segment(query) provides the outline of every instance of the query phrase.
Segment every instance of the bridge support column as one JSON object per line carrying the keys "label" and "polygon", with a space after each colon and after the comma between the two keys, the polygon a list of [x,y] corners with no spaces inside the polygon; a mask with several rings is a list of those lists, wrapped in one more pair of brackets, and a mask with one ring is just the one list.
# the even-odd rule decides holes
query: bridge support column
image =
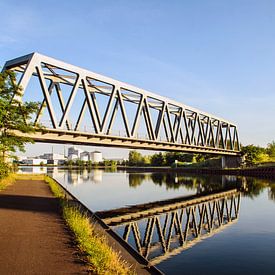
{"label": "bridge support column", "polygon": [[223,156],[221,160],[221,167],[222,169],[227,168],[239,168],[241,165],[242,160],[240,156]]}

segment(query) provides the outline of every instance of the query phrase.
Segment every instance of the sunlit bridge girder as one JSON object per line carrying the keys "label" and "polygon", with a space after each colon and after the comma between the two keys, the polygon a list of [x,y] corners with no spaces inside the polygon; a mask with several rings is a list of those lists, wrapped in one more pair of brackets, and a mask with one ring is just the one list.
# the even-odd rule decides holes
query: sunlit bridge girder
{"label": "sunlit bridge girder", "polygon": [[[104,222],[110,225],[112,229],[120,233],[124,240],[132,245],[142,256],[146,258],[154,265],[191,247],[203,239],[207,238],[219,232],[237,221],[239,215],[240,201],[240,193],[235,189],[233,190],[202,196],[181,202],[169,203],[158,207],[156,206],[151,209],[140,211],[140,207],[137,207],[137,212],[126,213],[122,213],[113,217],[103,218]],[[157,201],[156,205],[161,203]]]}
{"label": "sunlit bridge girder", "polygon": [[9,69],[17,73],[17,81],[22,89],[22,101],[41,101],[40,111],[32,118],[33,122],[45,126],[34,134],[29,134],[34,140],[42,142],[70,143],[88,145],[116,146],[118,147],[157,150],[211,153],[225,155],[238,155],[240,150],[237,127],[232,123],[228,121],[198,110],[175,101],[127,84],[92,72],[37,53],[34,53],[5,62],[4,70]]}

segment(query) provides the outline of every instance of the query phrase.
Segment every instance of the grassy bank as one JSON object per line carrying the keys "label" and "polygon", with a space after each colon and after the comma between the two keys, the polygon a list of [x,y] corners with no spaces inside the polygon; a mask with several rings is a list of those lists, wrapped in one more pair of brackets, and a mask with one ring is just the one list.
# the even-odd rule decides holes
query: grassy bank
{"label": "grassy bank", "polygon": [[17,180],[44,180],[44,175],[38,174],[18,174],[12,173],[7,176],[1,179],[0,180],[0,191],[5,189],[7,187],[12,184]]}
{"label": "grassy bank", "polygon": [[79,248],[86,255],[91,268],[91,271],[97,274],[133,274],[133,272],[127,264],[123,261],[119,255],[108,246],[106,238],[97,232],[95,228],[86,215],[81,213],[77,207],[71,206],[66,202],[63,191],[54,180],[46,176],[45,180],[49,185],[55,197],[60,198],[63,211],[63,216],[66,222],[74,234]]}
{"label": "grassy bank", "polygon": [[1,179],[0,182],[0,191],[5,189],[6,188],[10,185],[14,183],[16,179],[16,175],[14,174],[10,174],[10,175],[6,177]]}

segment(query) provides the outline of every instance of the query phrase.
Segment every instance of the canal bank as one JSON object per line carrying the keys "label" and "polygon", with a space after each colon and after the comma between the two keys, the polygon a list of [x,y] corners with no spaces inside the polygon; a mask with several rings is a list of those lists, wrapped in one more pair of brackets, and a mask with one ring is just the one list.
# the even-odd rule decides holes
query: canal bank
{"label": "canal bank", "polygon": [[19,166],[19,169],[23,167],[31,167],[29,168],[35,167],[43,169],[43,168],[47,168],[51,169],[55,168],[67,170],[86,170],[84,169],[91,170],[104,170],[134,172],[148,172],[152,173],[156,172],[156,173],[160,172],[171,173],[185,173],[197,175],[225,175],[246,176],[264,178],[271,178],[271,179],[275,178],[275,166],[268,166],[250,167],[223,169],[216,168],[212,168],[186,167],[180,167],[174,168],[166,166],[164,167],[158,166],[160,167],[144,166],[143,167],[137,166],[121,166],[109,167],[101,166],[89,167],[83,166],[85,167],[73,166],[55,166],[51,165],[43,166],[27,166]]}
{"label": "canal bank", "polygon": [[[195,175],[182,173],[133,172],[102,170],[67,170],[55,168],[41,171],[53,177],[91,210],[96,211],[115,210],[122,207],[135,207],[140,204],[156,202],[159,206],[159,201],[182,198],[189,199],[191,195],[200,198],[206,192],[216,194],[223,192],[227,189],[241,187],[241,194],[231,195],[200,203],[198,206],[186,205],[166,213],[150,213],[148,217],[142,213],[135,212],[132,219],[110,225],[111,229],[121,236],[135,249],[166,274],[180,274],[183,270],[187,274],[260,274],[274,274],[275,265],[273,257],[275,252],[274,239],[274,220],[275,180],[248,177]],[[203,226],[201,232],[200,217],[202,208],[205,203],[207,204]],[[195,232],[202,233],[205,238],[197,238]],[[211,234],[207,234],[207,228],[215,229]],[[235,205],[237,210],[238,219],[235,219]],[[180,225],[182,235],[177,234]],[[206,219],[210,216],[214,216],[214,219]],[[186,231],[188,225],[191,230]],[[240,204],[237,203],[240,197]],[[227,208],[224,202],[227,201]],[[224,223],[229,225],[223,226]],[[233,207],[233,211],[229,210]],[[224,215],[220,214],[224,211]],[[223,217],[222,221],[219,217]]]}
{"label": "canal bank", "polygon": [[54,198],[48,187],[43,180],[17,180],[13,185],[9,186],[4,190],[0,192],[0,266],[1,274],[86,274],[86,268],[80,257],[80,252],[74,244],[72,236],[66,228],[66,226],[59,211],[60,208],[58,200]]}
{"label": "canal bank", "polygon": [[227,169],[205,168],[189,168],[177,167],[179,168],[163,167],[122,167],[118,166],[116,170],[120,170],[130,172],[149,172],[151,173],[156,172],[175,173],[179,172],[180,173],[187,173],[197,175],[227,175],[244,176],[248,176],[264,178],[275,178],[275,166],[264,167],[235,168]]}
{"label": "canal bank", "polygon": [[[4,191],[0,192],[0,238],[1,258],[0,262],[1,266],[1,273],[6,274],[86,274],[90,269],[83,251],[76,246],[75,238],[67,227],[60,212],[60,201],[52,195],[48,185],[44,179],[43,175],[39,176],[39,180],[31,180],[32,175],[29,175],[30,180],[18,180]],[[90,216],[91,220],[96,223],[94,227],[98,236],[107,235],[108,245],[117,253],[120,261],[131,267],[129,272],[117,272],[117,274],[163,274],[155,268],[150,266],[148,262],[141,257],[132,252],[130,248],[124,245],[117,243],[120,241],[110,229],[105,227],[103,223],[98,219],[83,205],[69,193],[62,188],[62,192],[64,192],[68,203]],[[95,274],[109,274],[104,271]],[[23,176],[23,178],[28,178],[28,176]]]}
{"label": "canal bank", "polygon": [[[107,225],[94,213],[67,190],[57,181],[54,178],[47,177],[52,181],[61,189],[65,196],[66,202],[69,205],[77,208],[80,213],[85,213],[85,216],[89,217],[91,223],[99,236],[103,235],[106,239],[108,246],[120,256],[121,256],[122,260],[126,262],[131,268],[134,274],[164,274],[154,266],[149,263],[149,261],[142,256],[131,246],[117,234]],[[48,181],[48,179],[45,180]]]}

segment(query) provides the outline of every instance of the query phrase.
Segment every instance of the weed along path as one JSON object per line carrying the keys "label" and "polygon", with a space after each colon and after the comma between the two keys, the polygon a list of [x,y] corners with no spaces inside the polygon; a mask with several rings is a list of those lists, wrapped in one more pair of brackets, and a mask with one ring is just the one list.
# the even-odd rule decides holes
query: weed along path
{"label": "weed along path", "polygon": [[73,244],[73,238],[67,229],[60,212],[60,208],[58,199],[54,198],[47,184],[42,180],[18,180],[16,183],[10,186],[5,190],[0,192],[0,274],[87,274],[85,265],[78,259],[78,250]]}

